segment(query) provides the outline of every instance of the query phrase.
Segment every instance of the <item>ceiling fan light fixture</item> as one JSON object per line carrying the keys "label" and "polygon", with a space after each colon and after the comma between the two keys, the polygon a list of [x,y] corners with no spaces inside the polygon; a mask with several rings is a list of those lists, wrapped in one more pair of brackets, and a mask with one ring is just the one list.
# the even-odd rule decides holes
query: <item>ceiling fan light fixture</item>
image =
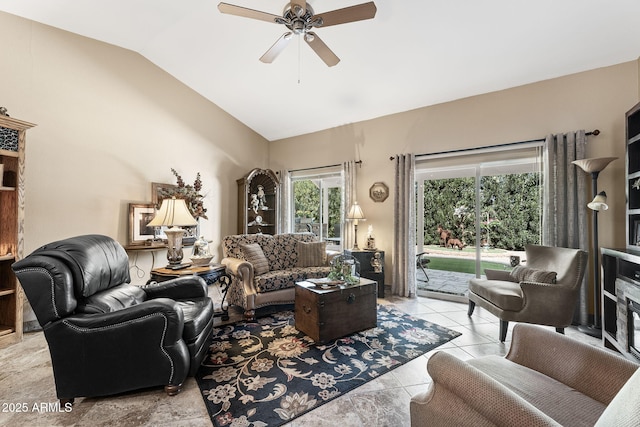
{"label": "ceiling fan light fixture", "polygon": [[305,0],[292,0],[285,6],[282,17],[276,15],[222,2],[218,6],[219,12],[254,19],[284,25],[290,32],[283,34],[259,60],[270,64],[288,44],[293,34],[304,35],[304,40],[328,67],[336,65],[340,60],[322,40],[312,30],[318,27],[326,27],[375,18],[377,9],[373,1],[330,11],[315,16],[313,9]]}
{"label": "ceiling fan light fixture", "polygon": [[306,27],[304,22],[300,20],[296,20],[291,24],[291,29],[294,33],[299,34],[303,33],[306,31]]}

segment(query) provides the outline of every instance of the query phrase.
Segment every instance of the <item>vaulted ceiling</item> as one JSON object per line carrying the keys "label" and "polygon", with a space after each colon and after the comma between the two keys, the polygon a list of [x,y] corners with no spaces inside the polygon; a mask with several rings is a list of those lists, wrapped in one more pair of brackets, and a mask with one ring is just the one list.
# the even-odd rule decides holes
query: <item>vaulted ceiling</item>
{"label": "vaulted ceiling", "polygon": [[[336,66],[327,67],[305,42],[296,37],[271,65],[258,60],[286,30],[282,25],[220,13],[217,0],[0,0],[0,10],[138,52],[269,140],[276,140],[435,104],[637,59],[640,54],[640,0],[375,0],[377,13],[374,19],[315,29],[316,33],[341,60]],[[280,15],[288,4],[287,0],[226,0],[235,5]],[[316,14],[358,4],[366,1],[308,0]]]}

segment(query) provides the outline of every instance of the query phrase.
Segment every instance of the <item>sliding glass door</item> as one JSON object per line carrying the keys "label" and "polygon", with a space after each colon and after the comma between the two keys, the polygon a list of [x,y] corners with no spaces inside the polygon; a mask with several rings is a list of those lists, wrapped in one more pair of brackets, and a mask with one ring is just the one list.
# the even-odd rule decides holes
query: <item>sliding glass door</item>
{"label": "sliding glass door", "polygon": [[524,244],[540,243],[541,201],[541,165],[537,148],[503,153],[494,153],[482,155],[469,155],[428,160],[417,167],[417,254],[417,282],[418,294],[462,301],[466,294],[468,280],[473,277],[481,277],[486,269],[508,270],[523,259]]}
{"label": "sliding glass door", "polygon": [[475,276],[480,277],[486,268],[499,268],[510,269],[522,262],[527,262],[524,258],[524,246],[528,244],[541,244],[542,198],[540,163],[535,158],[522,158],[506,161],[481,164],[480,169],[480,198],[481,212],[477,227],[480,232],[477,252],[481,261],[480,269]]}
{"label": "sliding glass door", "polygon": [[471,277],[475,277],[475,248],[476,232],[475,225],[477,174],[475,166],[448,167],[423,170],[416,175],[418,182],[417,203],[418,207],[417,224],[418,228],[417,239],[417,261],[416,277],[418,294],[430,296],[430,292],[455,299],[466,292],[466,283]]}

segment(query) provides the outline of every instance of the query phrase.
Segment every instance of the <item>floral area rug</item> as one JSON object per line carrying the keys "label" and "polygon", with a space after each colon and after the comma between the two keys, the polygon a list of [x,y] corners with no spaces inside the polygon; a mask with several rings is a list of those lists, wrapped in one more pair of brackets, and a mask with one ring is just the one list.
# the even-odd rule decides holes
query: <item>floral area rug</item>
{"label": "floral area rug", "polygon": [[294,315],[292,311],[281,312],[250,322],[242,322],[214,329],[212,346],[196,376],[205,404],[215,426],[252,427],[279,426],[443,344],[460,335],[459,332],[413,317],[388,306],[378,305],[377,327],[335,340],[323,345],[315,344],[312,339],[295,329]]}

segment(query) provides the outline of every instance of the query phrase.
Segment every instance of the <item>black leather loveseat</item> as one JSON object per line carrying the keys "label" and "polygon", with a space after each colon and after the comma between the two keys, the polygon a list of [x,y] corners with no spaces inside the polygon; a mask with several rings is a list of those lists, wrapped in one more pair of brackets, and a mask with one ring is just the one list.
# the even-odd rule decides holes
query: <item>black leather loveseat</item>
{"label": "black leather loveseat", "polygon": [[130,284],[129,266],[127,254],[119,243],[108,237],[100,235],[85,235],[54,242],[41,247],[12,266],[42,327],[49,346],[58,398],[66,402],[78,397],[109,395],[142,388],[163,385],[170,396],[177,393],[186,377],[195,373],[205,355],[210,341],[214,313],[212,301],[207,295],[206,283],[199,277],[185,277],[143,287]]}

